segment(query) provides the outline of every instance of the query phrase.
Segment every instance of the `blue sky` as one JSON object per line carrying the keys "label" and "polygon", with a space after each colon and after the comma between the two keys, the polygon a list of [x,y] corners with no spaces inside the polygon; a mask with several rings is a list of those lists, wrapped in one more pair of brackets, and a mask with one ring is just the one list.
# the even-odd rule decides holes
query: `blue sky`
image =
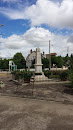
{"label": "blue sky", "polygon": [[0,3],[0,25],[3,24],[5,25],[1,27],[0,28],[0,37],[0,56],[3,57],[13,57],[13,56],[16,52],[20,52],[26,57],[30,51],[31,47],[34,51],[36,48],[36,47],[40,47],[41,48],[41,52],[45,51],[45,53],[48,53],[49,48],[48,47],[48,41],[51,40],[51,45],[54,44],[51,47],[51,52],[56,52],[58,56],[59,55],[65,56],[67,54],[67,50],[69,50],[69,56],[72,52],[73,54],[73,18],[73,0],[1,0]]}

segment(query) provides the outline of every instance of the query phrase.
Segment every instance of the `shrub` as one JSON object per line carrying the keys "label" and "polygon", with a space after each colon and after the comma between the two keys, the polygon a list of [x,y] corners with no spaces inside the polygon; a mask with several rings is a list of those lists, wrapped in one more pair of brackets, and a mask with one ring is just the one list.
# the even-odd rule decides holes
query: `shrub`
{"label": "shrub", "polygon": [[16,73],[16,71],[12,71],[11,74],[15,75]]}
{"label": "shrub", "polygon": [[51,74],[52,73],[48,70],[45,70],[44,73],[45,76],[49,78],[49,77]]}
{"label": "shrub", "polygon": [[15,77],[16,80],[19,79],[20,72],[16,72]]}
{"label": "shrub", "polygon": [[60,73],[60,71],[59,71],[55,70],[57,71],[52,71],[52,74],[55,75],[59,75]]}
{"label": "shrub", "polygon": [[30,80],[31,76],[32,78],[33,73],[29,71],[26,70],[21,72],[21,76],[24,80],[25,81],[26,80]]}
{"label": "shrub", "polygon": [[11,72],[14,76],[16,80],[20,78],[20,79],[24,79],[24,82],[26,80],[30,80],[30,79],[33,74],[34,73],[26,70],[24,71],[15,71]]}
{"label": "shrub", "polygon": [[73,74],[72,72],[69,76],[69,78],[71,82],[72,88],[73,86]]}
{"label": "shrub", "polygon": [[57,71],[53,71],[53,73],[52,71],[53,75],[57,75]]}
{"label": "shrub", "polygon": [[68,78],[68,71],[61,71],[59,75],[60,79],[63,80],[67,80]]}
{"label": "shrub", "polygon": [[11,74],[14,75],[15,79],[14,77],[15,80],[19,79],[20,71],[12,71]]}

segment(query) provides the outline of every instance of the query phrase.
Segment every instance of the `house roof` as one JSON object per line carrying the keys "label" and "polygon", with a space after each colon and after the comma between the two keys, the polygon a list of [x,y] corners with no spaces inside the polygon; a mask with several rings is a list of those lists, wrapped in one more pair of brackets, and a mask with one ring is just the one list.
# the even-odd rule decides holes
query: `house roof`
{"label": "house roof", "polygon": [[53,56],[58,54],[54,53],[50,53],[50,55],[54,55]]}
{"label": "house roof", "polygon": [[50,55],[54,56],[58,54],[54,53],[49,53],[51,54],[46,54],[47,56]]}

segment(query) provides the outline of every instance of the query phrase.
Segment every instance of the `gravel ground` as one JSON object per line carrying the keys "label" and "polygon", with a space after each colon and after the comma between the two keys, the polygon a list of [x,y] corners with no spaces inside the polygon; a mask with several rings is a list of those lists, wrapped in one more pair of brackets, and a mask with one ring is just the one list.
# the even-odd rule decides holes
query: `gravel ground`
{"label": "gravel ground", "polygon": [[5,86],[5,88],[0,88],[0,91],[1,95],[10,95],[14,96],[12,95],[16,96],[25,97],[33,98],[38,99],[36,98],[40,99],[49,100],[60,101],[66,103],[73,103],[73,89],[67,84],[36,84],[33,86],[34,85],[29,83],[24,85],[19,84],[19,85],[11,80],[11,75],[9,74],[2,74],[4,75],[0,75],[0,80],[2,80],[4,82]]}
{"label": "gravel ground", "polygon": [[[11,75],[7,74],[5,75],[0,75],[0,80],[2,80],[5,84],[5,88],[1,89],[0,87],[0,130],[67,130],[73,130],[73,92],[72,87],[71,89],[69,85],[61,84],[46,84],[34,85],[34,90],[32,84],[27,84],[23,86],[19,85],[17,90],[17,84],[10,80],[11,79]],[[15,96],[19,96],[17,97],[11,97],[10,95]],[[3,96],[1,95],[6,95],[5,94],[9,96]],[[19,98],[21,97],[27,97],[25,98]]]}
{"label": "gravel ground", "polygon": [[67,130],[73,130],[73,105],[65,104],[54,102],[47,101],[43,100],[29,99],[22,98],[16,97],[18,98],[14,97],[0,96],[0,130]]}

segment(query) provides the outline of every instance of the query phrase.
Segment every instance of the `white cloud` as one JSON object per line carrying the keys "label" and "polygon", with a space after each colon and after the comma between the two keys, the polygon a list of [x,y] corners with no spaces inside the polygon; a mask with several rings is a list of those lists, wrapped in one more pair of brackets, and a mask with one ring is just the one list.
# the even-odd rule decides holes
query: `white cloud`
{"label": "white cloud", "polygon": [[3,14],[11,19],[23,19],[24,17],[24,12],[23,14],[21,10],[15,10],[8,8],[7,9],[4,7],[0,7],[0,13],[4,13]]}
{"label": "white cloud", "polygon": [[53,3],[52,1],[44,0],[46,1],[40,0],[38,0],[36,4],[37,5],[32,5],[32,6],[27,8],[25,12],[26,19],[27,18],[31,20],[31,22],[32,26],[44,24],[43,23],[50,25],[48,26],[61,27],[67,27],[72,28],[73,26],[72,18],[73,16],[73,1],[71,0],[63,0],[61,4],[57,3]]}
{"label": "white cloud", "polygon": [[32,26],[38,26],[42,24],[48,24],[48,25],[53,27],[68,28],[72,28],[73,30],[73,19],[72,21],[73,15],[73,0],[63,0],[61,3],[57,2],[56,3],[52,1],[48,0],[37,0],[36,4],[34,6],[34,4],[30,6],[25,8],[25,5],[23,8],[15,10],[13,9],[8,8],[10,9],[0,7],[0,13],[4,14],[5,15],[11,19],[29,19],[31,23]]}
{"label": "white cloud", "polygon": [[73,43],[73,34],[69,37],[68,42]]}
{"label": "white cloud", "polygon": [[[73,44],[69,42],[68,41],[69,37],[66,37],[61,35],[57,35],[45,29],[40,27],[41,28],[37,27],[38,28],[33,27],[31,28],[22,35],[16,35],[16,34],[9,36],[11,37],[5,38],[0,38],[0,52],[1,52],[0,56],[7,57],[11,56],[11,57],[17,52],[21,52],[24,56],[25,57],[29,54],[31,47],[33,51],[34,50],[38,47],[42,48],[41,49],[42,52],[44,49],[45,53],[48,53],[49,51],[49,40],[51,40],[51,53],[54,52],[55,52],[59,55],[65,56],[67,53],[67,47],[69,47],[69,51],[72,52],[73,52]],[[53,47],[52,45],[53,43]]]}
{"label": "white cloud", "polygon": [[1,48],[5,48],[14,49],[19,49],[23,47],[25,44],[26,46],[26,41],[23,39],[21,35],[18,35],[14,34],[9,37],[7,38],[0,38],[0,41],[2,44]]}

